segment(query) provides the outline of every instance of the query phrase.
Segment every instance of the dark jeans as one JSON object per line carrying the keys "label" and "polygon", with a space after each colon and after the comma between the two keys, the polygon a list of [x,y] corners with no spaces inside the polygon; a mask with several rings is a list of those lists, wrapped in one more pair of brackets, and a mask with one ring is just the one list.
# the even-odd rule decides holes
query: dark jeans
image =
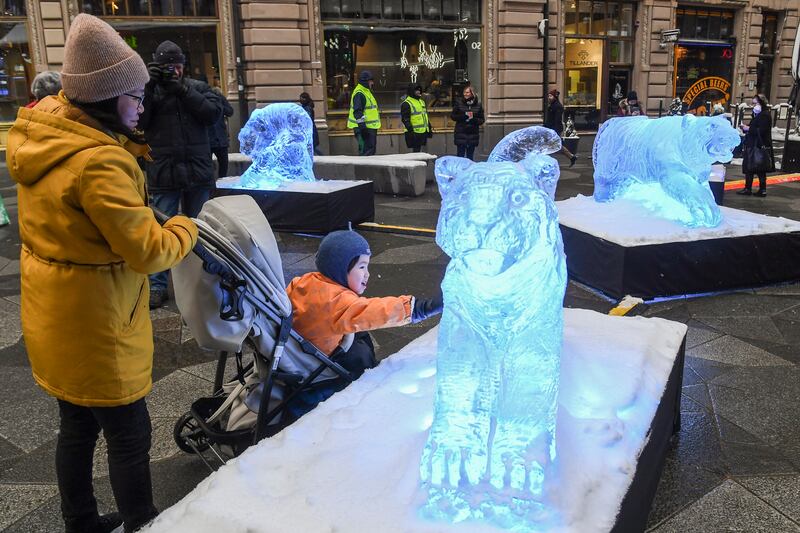
{"label": "dark jeans", "polygon": [[[336,357],[335,361],[350,372],[353,380],[358,379],[367,368],[374,368],[377,364],[374,347],[371,337],[367,332],[360,332],[355,334],[353,343],[349,350]],[[323,387],[299,393],[286,408],[294,420],[309,412],[318,405],[346,386],[346,382],[340,380]]]}
{"label": "dark jeans", "polygon": [[[181,212],[190,217],[196,217],[203,205],[210,197],[210,189],[194,189],[190,190],[175,191],[152,193],[151,205],[169,216],[173,216],[178,214],[180,205]],[[149,275],[150,285],[150,290],[160,289],[166,291],[168,283],[168,271],[164,271]]]}
{"label": "dark jeans", "polygon": [[228,153],[228,146],[224,147],[211,147],[212,154],[216,156],[218,164],[218,178],[228,177],[228,164],[229,160]]}
{"label": "dark jeans", "polygon": [[91,531],[98,518],[97,503],[94,496],[92,481],[93,456],[97,439],[101,428],[106,439],[110,480],[117,507],[124,521],[126,532],[133,531],[159,514],[153,505],[149,455],[151,444],[151,423],[145,400],[141,399],[131,404],[114,407],[82,407],[59,399],[60,425],[56,451],[56,468],[62,511],[67,533]]}
{"label": "dark jeans", "polygon": [[363,133],[358,127],[353,129],[358,144],[359,152],[358,156],[366,156],[375,155],[377,139],[377,130],[368,128],[364,129]]}
{"label": "dark jeans", "polygon": [[474,153],[476,146],[472,145],[457,145],[457,157],[465,157],[471,160],[474,160]]}
{"label": "dark jeans", "polygon": [[[756,174],[759,180],[759,190],[766,191],[766,173],[762,172]],[[746,173],[745,176],[745,190],[751,190],[754,177],[754,173]]]}

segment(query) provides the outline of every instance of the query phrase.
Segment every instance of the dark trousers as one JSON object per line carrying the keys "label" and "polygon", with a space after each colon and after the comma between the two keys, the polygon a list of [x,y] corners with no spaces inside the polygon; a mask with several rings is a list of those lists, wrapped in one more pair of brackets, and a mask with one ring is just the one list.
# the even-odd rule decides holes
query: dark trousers
{"label": "dark trousers", "polygon": [[212,154],[216,156],[218,164],[218,178],[227,177],[228,173],[228,165],[229,161],[228,150],[228,146],[224,147],[211,147]]}
{"label": "dark trousers", "polygon": [[354,134],[358,144],[359,156],[366,156],[375,155],[377,139],[377,129],[364,128],[363,133],[360,128],[354,128]]}
{"label": "dark trousers", "polygon": [[[350,373],[353,380],[359,379],[366,369],[377,366],[374,345],[368,332],[360,332],[355,334],[353,343],[349,350],[336,356],[334,360]],[[314,409],[317,405],[345,387],[347,384],[343,379],[323,387],[299,393],[287,407],[287,411],[294,420]]]}
{"label": "dark trousers", "polygon": [[[766,191],[766,172],[761,172],[756,174],[759,181],[759,190]],[[751,190],[754,177],[754,173],[746,173],[745,176],[745,190]]]}
{"label": "dark trousers", "polygon": [[94,497],[92,479],[93,457],[97,439],[101,428],[106,440],[110,480],[117,507],[124,521],[125,531],[130,532],[146,523],[158,514],[153,504],[149,454],[151,443],[151,423],[145,400],[141,399],[131,404],[114,407],[82,407],[59,399],[60,425],[56,451],[56,468],[62,511],[67,533],[92,531],[98,519],[97,503]]}
{"label": "dark trousers", "polygon": [[[204,203],[209,200],[211,191],[210,189],[192,189],[190,190],[157,192],[152,194],[151,205],[169,216],[173,216],[179,214],[179,206],[181,212],[187,216],[192,217],[196,217],[199,213]],[[150,286],[150,290],[155,290],[157,289],[166,290],[168,283],[168,271],[165,271],[149,275]],[[226,164],[227,162],[227,152],[226,154]]]}
{"label": "dark trousers", "polygon": [[465,157],[471,160],[474,160],[474,153],[476,146],[474,145],[457,145],[457,157]]}

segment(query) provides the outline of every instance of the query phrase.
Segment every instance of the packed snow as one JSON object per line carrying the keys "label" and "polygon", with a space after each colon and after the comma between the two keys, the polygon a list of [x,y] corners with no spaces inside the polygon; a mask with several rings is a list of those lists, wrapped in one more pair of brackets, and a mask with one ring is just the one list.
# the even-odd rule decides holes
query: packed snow
{"label": "packed snow", "polygon": [[800,222],[780,217],[773,217],[725,207],[720,207],[723,217],[722,224],[713,228],[688,228],[676,222],[655,216],[644,206],[638,202],[622,198],[606,203],[598,203],[591,197],[579,195],[572,198],[556,202],[560,224],[623,246],[635,246],[673,242],[683,242],[800,231]]}
{"label": "packed snow", "polygon": [[[503,530],[481,522],[446,523],[425,521],[418,512],[427,495],[420,488],[419,462],[433,415],[438,327],[433,329],[384,361],[344,391],[337,394],[278,435],[261,442],[199,484],[194,491],[161,515],[147,531],[176,533],[259,532],[379,532],[384,533],[439,532],[495,533]],[[654,318],[609,316],[586,310],[565,309],[557,429],[558,460],[545,494],[561,520],[549,531],[584,533],[607,531],[612,527],[621,502],[631,482],[653,418],[686,331],[685,325]]]}

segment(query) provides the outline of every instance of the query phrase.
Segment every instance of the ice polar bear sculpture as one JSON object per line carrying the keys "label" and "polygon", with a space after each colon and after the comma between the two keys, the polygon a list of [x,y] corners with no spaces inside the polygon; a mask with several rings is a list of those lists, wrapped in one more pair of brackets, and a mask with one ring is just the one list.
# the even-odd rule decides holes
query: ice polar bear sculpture
{"label": "ice polar bear sculpture", "polygon": [[445,306],[440,325],[434,415],[420,467],[423,485],[430,492],[422,514],[431,518],[458,521],[470,518],[492,521],[505,527],[538,521],[544,508],[541,501],[545,470],[555,457],[555,429],[563,316],[563,298],[568,276],[553,196],[559,173],[557,162],[546,154],[560,149],[560,138],[550,129],[534,126],[510,134],[499,143],[486,163],[475,163],[459,157],[442,157],[436,161],[436,177],[443,200],[435,240],[451,258],[442,284]]}
{"label": "ice polar bear sculpture", "polygon": [[251,157],[253,161],[251,165],[240,178],[240,186],[247,188],[271,188],[287,180],[302,181],[315,181],[313,170],[313,128],[311,119],[300,105],[292,103],[275,103],[254,111],[238,135],[242,153]]}
{"label": "ice polar bear sculpture", "polygon": [[606,202],[622,197],[634,199],[660,215],[680,222],[689,227],[715,227],[721,223],[722,215],[707,184],[713,162],[729,162],[733,156],[733,149],[740,144],[740,136],[724,116],[704,117],[686,115],[650,119],[646,117],[626,117],[607,120],[599,129],[593,149],[595,201]]}

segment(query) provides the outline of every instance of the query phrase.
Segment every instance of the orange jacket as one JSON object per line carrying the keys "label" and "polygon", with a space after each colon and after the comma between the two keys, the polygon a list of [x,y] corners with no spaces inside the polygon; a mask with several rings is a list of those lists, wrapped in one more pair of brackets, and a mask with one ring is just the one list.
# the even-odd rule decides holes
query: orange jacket
{"label": "orange jacket", "polygon": [[318,272],[312,272],[293,279],[286,290],[293,306],[293,328],[326,354],[331,355],[346,334],[383,328],[401,326],[411,322],[413,296],[370,298],[361,297],[351,290],[342,286]]}

